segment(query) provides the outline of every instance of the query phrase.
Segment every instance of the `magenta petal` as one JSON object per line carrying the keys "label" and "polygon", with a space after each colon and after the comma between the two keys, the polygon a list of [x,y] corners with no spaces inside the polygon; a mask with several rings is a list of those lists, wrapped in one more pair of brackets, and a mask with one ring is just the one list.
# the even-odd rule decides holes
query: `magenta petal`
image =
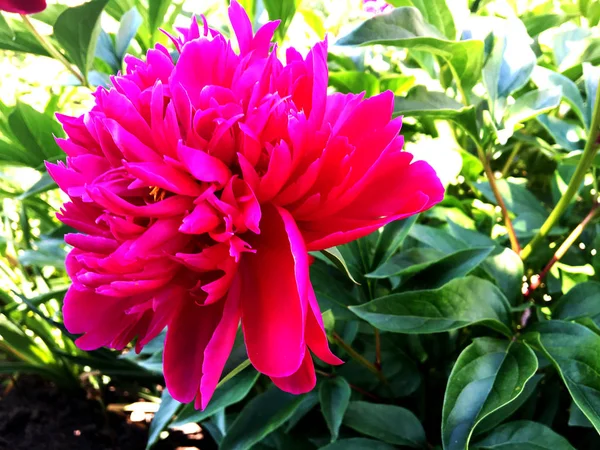
{"label": "magenta petal", "polygon": [[316,376],[313,362],[309,351],[307,350],[301,365],[297,371],[291,375],[284,377],[271,377],[271,379],[275,385],[283,391],[298,395],[306,393],[312,390],[316,384]]}
{"label": "magenta petal", "polygon": [[231,352],[240,320],[240,296],[241,296],[239,279],[236,279],[231,286],[227,297],[224,301],[224,305],[222,317],[213,335],[204,352],[203,375],[200,386],[200,398],[196,398],[196,409],[199,405],[204,411],[210,400],[219,381],[224,366]]}
{"label": "magenta petal", "polygon": [[304,243],[295,223],[287,211],[267,204],[264,208],[260,225],[262,233],[250,242],[256,253],[244,253],[239,269],[242,281],[242,324],[249,357],[253,365],[261,372],[270,376],[279,377],[289,376],[297,371],[304,357],[306,346],[304,338],[305,321],[307,310],[308,260]]}
{"label": "magenta petal", "polygon": [[198,180],[208,182],[217,182],[223,186],[229,180],[231,173],[228,167],[220,160],[203,151],[188,147],[180,143],[178,147],[178,154],[182,162],[193,176]]}
{"label": "magenta petal", "polygon": [[332,353],[329,346],[322,319],[320,310],[312,285],[309,290],[309,304],[310,308],[308,313],[306,333],[306,339],[309,349],[320,359],[328,364],[337,365],[343,364],[343,361]]}

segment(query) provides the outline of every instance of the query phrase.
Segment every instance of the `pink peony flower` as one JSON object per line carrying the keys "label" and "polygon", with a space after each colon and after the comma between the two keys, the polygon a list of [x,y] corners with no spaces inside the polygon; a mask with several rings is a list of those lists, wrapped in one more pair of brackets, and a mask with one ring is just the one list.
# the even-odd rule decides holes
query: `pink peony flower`
{"label": "pink peony flower", "polygon": [[381,14],[390,11],[394,7],[383,0],[363,0],[363,7],[366,12],[373,14]]}
{"label": "pink peony flower", "polygon": [[32,14],[40,12],[46,9],[46,0],[0,0],[0,11],[4,11],[9,12],[23,14]]}
{"label": "pink peony flower", "polygon": [[65,264],[73,283],[64,300],[64,322],[70,332],[83,334],[76,342],[85,351],[105,346],[122,349],[135,338],[138,351],[167,326],[163,368],[168,388],[174,399],[205,408],[214,391],[231,350],[240,320],[250,362],[284,391],[298,394],[311,390],[316,382],[311,353],[329,364],[342,363],[329,349],[318,305],[309,278],[308,252],[349,242],[374,231],[386,223],[423,211],[442,199],[444,190],[431,166],[423,162],[411,163],[412,155],[402,151],[401,118],[392,120],[393,96],[390,91],[364,101],[362,95],[327,94],[327,43],[318,43],[304,59],[295,49],[288,49],[284,65],[270,46],[277,23],[268,23],[255,34],[242,7],[233,0],[229,12],[240,50],[238,55],[225,37],[205,24],[200,28],[195,20],[172,41],[180,54],[176,63],[161,44],[149,51],[145,62],[128,55],[126,73],[113,78],[114,89],[97,89],[94,109],[79,117],[59,117],[69,138],[57,141],[67,155],[67,164],[47,164],[49,172],[71,199],[57,217],[82,233],[65,236],[72,249]]}

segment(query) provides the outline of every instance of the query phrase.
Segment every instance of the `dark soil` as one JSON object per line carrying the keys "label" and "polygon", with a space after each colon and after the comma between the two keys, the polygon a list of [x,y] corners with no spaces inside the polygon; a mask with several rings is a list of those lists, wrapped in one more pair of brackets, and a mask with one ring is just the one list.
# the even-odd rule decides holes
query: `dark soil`
{"label": "dark soil", "polygon": [[[71,392],[59,388],[37,376],[20,377],[16,383],[8,383],[8,388],[0,388],[0,450],[145,450],[148,432],[148,425],[144,423],[133,423],[129,421],[127,415],[106,411],[99,401],[86,398],[86,393],[82,390]],[[153,450],[170,450],[180,447],[197,448],[204,450],[215,448],[208,440],[192,440],[181,433],[171,433],[168,438],[155,446]]]}

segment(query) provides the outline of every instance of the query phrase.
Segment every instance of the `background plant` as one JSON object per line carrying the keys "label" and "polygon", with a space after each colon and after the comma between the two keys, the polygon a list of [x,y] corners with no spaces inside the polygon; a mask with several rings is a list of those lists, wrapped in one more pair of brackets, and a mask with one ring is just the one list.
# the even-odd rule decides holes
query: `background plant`
{"label": "background plant", "polygon": [[[404,115],[406,148],[436,166],[449,188],[443,203],[417,218],[391,224],[365,239],[316,255],[311,274],[332,345],[348,363],[338,368],[320,366],[318,390],[303,396],[291,396],[273,388],[247,364],[242,345],[234,352],[215,396],[205,412],[177,403],[164,391],[151,428],[149,447],[169,428],[199,421],[223,449],[339,449],[442,448],[446,450],[479,449],[597,449],[600,445],[600,308],[597,152],[600,121],[598,86],[600,75],[600,4],[585,0],[539,1],[495,0],[394,0],[390,13],[372,17],[361,11],[361,1],[281,0],[242,0],[256,25],[270,19],[283,20],[277,36],[282,45],[304,46],[330,33],[330,89],[372,95],[390,89],[396,96],[395,113]],[[8,14],[0,15],[3,80],[0,90],[0,192],[2,221],[0,237],[0,372],[8,374],[38,373],[72,390],[82,384],[131,383],[152,400],[161,381],[161,336],[139,355],[106,351],[82,352],[61,324],[60,305],[68,284],[63,261],[67,251],[62,238],[68,230],[53,218],[62,200],[42,163],[64,157],[53,139],[63,134],[53,114],[82,112],[93,87],[110,85],[110,76],[123,68],[124,54],[142,55],[155,42],[169,43],[157,28],[170,30],[196,13],[208,14],[212,23],[225,23],[225,1],[191,2],[94,0],[88,3],[52,4],[42,13],[26,17]]]}

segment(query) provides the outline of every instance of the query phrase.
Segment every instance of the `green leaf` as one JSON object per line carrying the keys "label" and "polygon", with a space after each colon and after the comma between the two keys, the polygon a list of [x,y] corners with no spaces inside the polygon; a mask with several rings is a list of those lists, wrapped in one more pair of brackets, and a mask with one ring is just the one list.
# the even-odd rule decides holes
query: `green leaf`
{"label": "green leaf", "polygon": [[335,247],[323,250],[320,252],[329,260],[339,269],[346,274],[351,281],[356,284],[361,284],[356,281],[352,275],[344,258],[340,251]]}
{"label": "green leaf", "polygon": [[407,292],[380,298],[359,306],[349,306],[351,311],[380,330],[410,334],[434,333],[452,330],[475,324],[485,325],[508,336],[512,334],[510,330],[510,305],[500,290],[489,281],[470,276],[453,280],[439,289]]}
{"label": "green leaf", "polygon": [[9,116],[8,121],[10,129],[14,136],[31,157],[26,159],[30,162],[30,167],[38,169],[43,169],[44,160],[49,159],[55,159],[58,155],[62,155],[62,151],[55,142],[54,136],[64,136],[59,123],[49,116],[37,111],[32,107],[24,103],[18,102],[15,108]]}
{"label": "green leaf", "polygon": [[151,35],[153,41],[158,29],[158,28],[162,26],[164,19],[169,7],[172,2],[168,0],[148,0],[148,25]]}
{"label": "green leaf", "polygon": [[557,319],[564,320],[575,320],[586,317],[590,318],[600,327],[600,283],[594,281],[590,281],[575,286],[564,295],[561,298],[554,306],[552,316]]}
{"label": "green leaf", "polygon": [[135,6],[122,16],[120,25],[117,34],[115,44],[116,55],[120,61],[123,59],[129,46],[136,35],[138,30],[144,20]]}
{"label": "green leaf", "polygon": [[[517,214],[521,214],[534,212],[544,217],[547,217],[547,212],[539,200],[522,184],[518,184],[513,181],[501,179],[496,181],[498,189],[509,211]],[[475,183],[475,187],[491,202],[495,204],[496,202],[494,194],[488,182]]]}
{"label": "green leaf", "polygon": [[592,423],[600,433],[600,360],[597,356],[600,352],[600,336],[588,328],[577,323],[553,320],[536,324],[524,337],[531,345],[544,353],[557,369],[575,402]]}
{"label": "green leaf", "polygon": [[583,99],[577,85],[567,77],[561,74],[540,66],[536,66],[533,71],[532,76],[532,81],[541,89],[547,89],[555,87],[560,87],[562,90],[562,96],[567,101],[584,124],[586,120],[584,114],[585,108]]}
{"label": "green leaf", "polygon": [[584,148],[586,136],[584,129],[576,123],[543,114],[537,117],[537,121],[545,128],[559,146],[566,150],[579,150]]}
{"label": "green leaf", "polygon": [[592,423],[589,420],[583,413],[576,403],[571,402],[568,425],[573,427],[594,428]]}
{"label": "green leaf", "polygon": [[501,123],[507,104],[507,97],[525,85],[529,79],[536,63],[536,56],[529,44],[530,39],[522,22],[517,19],[503,21],[497,20],[496,26],[493,30],[493,47],[490,55],[483,70],[483,79],[491,101],[491,107],[493,118],[497,124]]}
{"label": "green leaf", "polygon": [[349,439],[340,440],[336,442],[320,448],[320,450],[395,450],[395,447],[388,444],[382,442],[364,438],[353,438]]}
{"label": "green leaf", "polygon": [[319,402],[318,394],[316,390],[313,390],[308,393],[304,395],[302,400],[298,406],[288,420],[285,428],[283,431],[288,434],[298,423],[302,418],[306,416]]}
{"label": "green leaf", "polygon": [[473,433],[473,436],[479,436],[495,428],[513,414],[530,399],[535,392],[540,381],[544,377],[541,375],[533,375],[526,383],[520,395],[516,399],[493,412],[480,421]]}
{"label": "green leaf", "polygon": [[483,55],[484,45],[482,41],[475,40],[455,41],[449,40],[436,29],[427,23],[422,14],[418,9],[410,7],[400,7],[387,14],[378,15],[364,22],[352,32],[337,41],[337,45],[372,45],[377,44],[388,45],[428,52],[441,57],[450,65],[463,90],[470,90],[480,78],[483,61]]}
{"label": "green leaf", "polygon": [[279,42],[282,42],[296,12],[297,7],[301,0],[263,0],[263,3],[268,13],[269,21],[280,20],[282,21],[276,31],[276,36]]}
{"label": "green leaf", "polygon": [[429,265],[418,272],[407,281],[403,282],[402,288],[404,290],[433,289],[440,288],[452,280],[466,276],[484,261],[490,254],[494,247],[474,247],[476,248],[465,249],[447,256]]}
{"label": "green leaf", "polygon": [[23,200],[55,188],[57,188],[57,185],[47,172],[44,172],[39,180],[22,194],[17,197],[19,200]]}
{"label": "green leaf", "polygon": [[161,432],[166,429],[167,426],[173,416],[182,405],[182,404],[172,398],[167,389],[162,392],[160,406],[153,419],[150,425],[147,445],[146,449],[150,449],[158,440]]}
{"label": "green leaf", "polygon": [[445,255],[441,252],[435,249],[425,248],[417,247],[419,248],[412,248],[394,255],[389,261],[381,266],[376,270],[366,275],[369,278],[380,279],[384,279],[396,276],[409,276],[414,274],[429,267],[436,262],[441,260]]}
{"label": "green leaf", "polygon": [[221,409],[241,401],[247,396],[260,374],[252,367],[248,367],[236,376],[230,379],[216,389],[213,397],[205,410],[201,411],[195,409],[193,403],[188,404],[179,412],[174,420],[170,425],[172,427],[180,426],[190,422],[195,423],[203,421]]}
{"label": "green leaf", "polygon": [[470,448],[473,450],[575,450],[566,439],[559,435],[549,428],[539,423],[528,421],[515,421],[500,426],[496,429],[484,439],[480,441]]}
{"label": "green leaf", "polygon": [[416,224],[409,230],[409,236],[412,238],[446,254],[449,254],[461,250],[465,248],[465,244],[445,231],[444,230],[420,224]]}
{"label": "green leaf", "polygon": [[11,40],[15,39],[15,34],[4,17],[0,12],[0,40]]}
{"label": "green leaf", "polygon": [[70,8],[64,11],[58,18],[54,26],[54,36],[66,52],[71,61],[78,67],[86,79],[93,62],[96,47],[101,28],[100,27],[100,17],[103,10],[107,4],[109,0],[93,0],[82,5]]}
{"label": "green leaf", "polygon": [[350,402],[343,420],[343,424],[363,434],[380,440],[392,444],[417,448],[422,448],[426,446],[426,440],[425,433],[421,424],[412,412],[406,409],[397,406],[371,403],[360,401]]}
{"label": "green leaf", "polygon": [[432,25],[450,40],[455,40],[457,36],[457,32],[453,17],[446,0],[406,0],[405,4],[396,6],[409,6],[411,5],[417,7],[422,14],[426,22]]}
{"label": "green leaf", "polygon": [[338,376],[324,381],[319,388],[319,399],[323,415],[331,434],[331,441],[337,440],[340,426],[349,404],[351,393],[351,389],[347,381],[343,378]]}
{"label": "green leaf", "polygon": [[497,133],[500,144],[504,145],[513,134],[518,124],[528,121],[542,114],[558,107],[561,101],[562,95],[562,87],[553,87],[555,88],[545,89],[533,90],[518,98],[513,105],[509,106],[506,115],[504,123],[504,129],[498,131]]}
{"label": "green leaf", "polygon": [[386,225],[380,235],[376,245],[373,261],[372,268],[376,268],[385,263],[391,258],[402,245],[411,228],[416,222],[418,218],[418,215],[414,215],[404,220],[395,221]]}
{"label": "green leaf", "polygon": [[373,75],[367,72],[351,71],[347,71],[343,72],[332,72],[329,76],[329,84],[342,93],[358,93],[365,92],[367,98],[379,93],[380,89],[379,84],[379,80]]}
{"label": "green leaf", "polygon": [[454,122],[474,138],[478,140],[478,132],[475,108],[472,106],[465,106],[441,92],[435,92],[429,91],[423,86],[417,86],[409,92],[408,96],[404,98],[398,97],[395,99],[394,114],[412,117],[425,117],[450,120]]}
{"label": "green leaf", "polygon": [[593,111],[599,84],[600,84],[600,67],[595,67],[591,64],[585,63],[583,66],[583,73],[587,97],[585,116],[586,118],[586,128],[589,128],[592,121]]}
{"label": "green leaf", "polygon": [[292,415],[304,398],[300,395],[293,395],[282,391],[275,387],[271,387],[270,389],[254,398],[245,406],[229,429],[220,446],[220,450],[243,450],[248,449],[278,428]]}
{"label": "green leaf", "polygon": [[44,23],[48,25],[53,26],[55,23],[59,15],[66,10],[68,6],[60,4],[48,4],[46,9],[39,13],[32,15],[31,17]]}
{"label": "green leaf", "polygon": [[461,353],[450,375],[444,400],[442,426],[442,438],[445,450],[463,450],[467,448],[474,429],[484,418],[515,400],[523,391],[526,383],[535,373],[538,367],[537,359],[534,352],[524,344],[518,342],[502,341],[490,338],[478,338]]}
{"label": "green leaf", "polygon": [[396,96],[401,95],[405,95],[414,85],[416,81],[416,77],[412,76],[396,74],[397,75],[388,75],[379,79],[380,91],[383,92],[389,90],[393,92]]}

